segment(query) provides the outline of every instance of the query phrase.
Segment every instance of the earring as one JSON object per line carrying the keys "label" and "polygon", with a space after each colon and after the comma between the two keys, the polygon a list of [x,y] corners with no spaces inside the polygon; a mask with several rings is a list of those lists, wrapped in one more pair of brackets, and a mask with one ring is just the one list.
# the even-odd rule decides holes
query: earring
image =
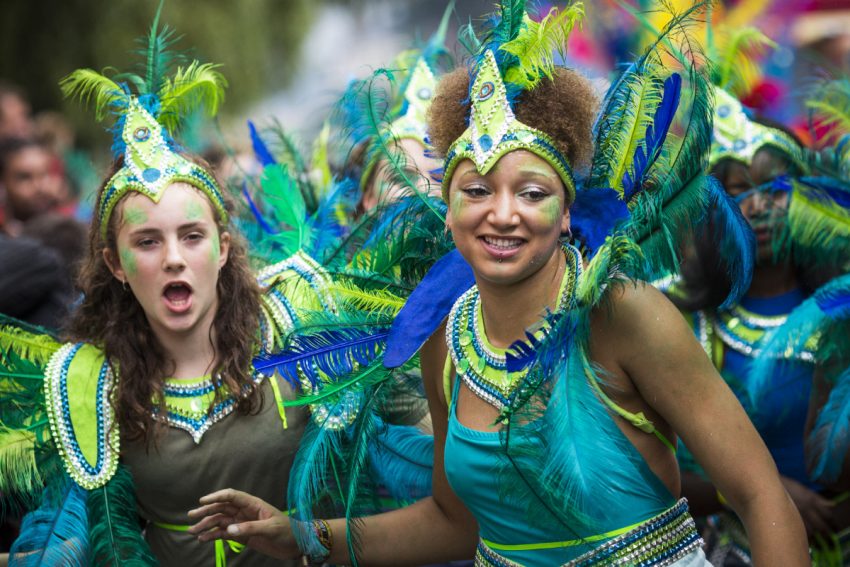
{"label": "earring", "polygon": [[130,289],[129,288],[126,278],[125,280],[122,280],[122,287],[124,292],[126,292]]}
{"label": "earring", "polygon": [[448,236],[450,232],[450,229],[448,225],[444,225],[444,236]]}

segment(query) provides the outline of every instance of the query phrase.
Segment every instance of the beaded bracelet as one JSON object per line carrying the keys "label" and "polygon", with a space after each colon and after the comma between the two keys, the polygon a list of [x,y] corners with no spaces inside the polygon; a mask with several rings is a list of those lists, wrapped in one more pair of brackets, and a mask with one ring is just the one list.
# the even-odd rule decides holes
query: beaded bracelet
{"label": "beaded bracelet", "polygon": [[315,534],[324,551],[321,555],[311,555],[309,559],[313,562],[321,562],[327,559],[330,555],[333,544],[333,536],[329,523],[322,519],[312,520],[312,526]]}

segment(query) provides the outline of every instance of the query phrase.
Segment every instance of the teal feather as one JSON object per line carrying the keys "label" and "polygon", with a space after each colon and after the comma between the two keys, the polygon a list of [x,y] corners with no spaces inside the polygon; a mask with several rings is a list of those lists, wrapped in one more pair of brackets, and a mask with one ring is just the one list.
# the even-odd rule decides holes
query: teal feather
{"label": "teal feather", "polygon": [[9,556],[10,564],[19,567],[51,567],[59,565],[70,567],[88,565],[87,557],[88,549],[88,524],[86,504],[88,495],[85,490],[66,478],[64,482],[47,488],[45,496],[40,507],[24,516],[18,537],[11,548]]}
{"label": "teal feather", "polygon": [[[772,384],[772,378],[776,371],[776,365],[786,358],[800,354],[809,349],[813,335],[827,329],[832,322],[840,321],[846,323],[850,316],[846,309],[833,312],[826,308],[830,301],[838,303],[837,298],[850,298],[850,274],[846,274],[831,281],[820,288],[791,312],[783,325],[773,330],[764,336],[759,347],[759,355],[754,359],[750,374],[751,378],[748,382],[748,395],[755,408]],[[828,343],[841,337],[824,336],[823,341]]]}
{"label": "teal feather", "polygon": [[313,214],[319,205],[319,196],[309,177],[310,169],[309,165],[304,158],[304,153],[297,139],[285,130],[278,120],[274,120],[271,124],[261,131],[261,135],[266,142],[276,161],[286,166],[290,176],[294,179],[298,186],[308,214]]}
{"label": "teal feather", "polygon": [[369,455],[371,467],[380,483],[400,503],[411,502],[430,495],[433,464],[434,438],[412,426],[391,425],[379,420],[377,434],[369,450]]}
{"label": "teal feather", "polygon": [[311,420],[305,429],[290,472],[287,497],[294,536],[298,542],[299,548],[308,555],[321,552],[322,547],[317,538],[311,522],[316,517],[329,517],[343,513],[339,506],[341,486],[334,473],[338,467],[342,468],[345,464],[339,460],[341,436],[339,431]]}
{"label": "teal feather", "polygon": [[[578,310],[557,320],[545,338],[535,346],[536,359],[519,389],[521,393],[506,413],[507,425],[500,436],[507,462],[499,472],[499,493],[505,498],[526,509],[526,522],[551,530],[554,523],[570,533],[578,525],[599,529],[609,517],[611,500],[618,498],[622,487],[616,479],[644,475],[648,480],[640,486],[648,499],[652,497],[651,474],[640,456],[622,434],[596,392],[594,384],[602,382],[582,354],[580,322],[587,314],[585,310]],[[576,539],[586,534],[575,534]]]}
{"label": "teal feather", "polygon": [[159,564],[143,536],[138,515],[134,488],[131,474],[121,465],[114,476],[106,485],[88,492],[87,507],[89,530],[89,564],[104,566],[140,567]]}
{"label": "teal feather", "polygon": [[807,439],[806,448],[807,466],[811,477],[814,481],[828,485],[837,481],[844,465],[850,446],[850,367],[835,378],[827,401],[819,412],[814,426]]}

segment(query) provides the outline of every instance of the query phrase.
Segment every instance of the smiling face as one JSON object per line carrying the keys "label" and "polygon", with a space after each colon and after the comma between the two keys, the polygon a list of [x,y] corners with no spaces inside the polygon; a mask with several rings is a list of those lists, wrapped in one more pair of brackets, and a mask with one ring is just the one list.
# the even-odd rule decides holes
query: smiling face
{"label": "smiling face", "polygon": [[471,160],[465,160],[459,164],[452,177],[449,192],[449,212],[447,223],[458,249],[472,267],[477,279],[500,285],[511,285],[525,280],[549,263],[558,262],[560,251],[559,236],[569,229],[569,212],[565,205],[565,191],[562,181],[556,172],[547,162],[530,152],[523,150],[516,150],[504,155],[486,175],[480,175]]}
{"label": "smiling face", "polygon": [[196,332],[208,334],[218,306],[217,285],[220,269],[227,261],[230,237],[226,232],[219,234],[210,203],[204,195],[186,183],[175,183],[167,188],[158,204],[138,193],[131,193],[119,203],[114,214],[117,251],[105,249],[104,257],[114,276],[121,281],[126,281],[143,310],[157,338],[164,343],[168,337]]}

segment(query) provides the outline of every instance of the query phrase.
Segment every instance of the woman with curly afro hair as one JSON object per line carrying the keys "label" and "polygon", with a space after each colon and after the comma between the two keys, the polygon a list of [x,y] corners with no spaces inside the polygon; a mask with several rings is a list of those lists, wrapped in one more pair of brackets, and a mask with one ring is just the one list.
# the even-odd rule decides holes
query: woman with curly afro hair
{"label": "woman with curly afro hair", "polygon": [[[700,539],[680,492],[675,435],[682,436],[747,527],[758,564],[807,565],[805,538],[799,517],[781,485],[771,458],[737,401],[712,366],[675,307],[661,293],[635,279],[638,246],[614,219],[598,218],[613,236],[597,244],[589,264],[568,240],[579,177],[624,154],[594,155],[594,122],[614,131],[642,109],[630,101],[618,116],[613,110],[643,78],[661,101],[648,140],[667,151],[663,110],[676,108],[681,77],[662,67],[636,66],[614,85],[600,117],[592,85],[577,72],[532,58],[524,49],[554,21],[565,23],[574,8],[552,13],[539,24],[506,9],[483,42],[472,71],[458,70],[443,78],[430,111],[430,140],[444,158],[443,197],[448,205],[446,225],[475,282],[455,299],[445,321],[415,321],[413,326],[437,329],[420,350],[422,374],[434,426],[433,495],[403,509],[350,522],[343,519],[313,521],[309,529],[245,493],[228,490],[207,496],[193,515],[205,517],[192,529],[203,538],[232,537],[284,557],[296,555],[298,546],[314,560],[382,565],[414,564],[475,557],[475,565],[707,565]],[[632,205],[635,178],[647,186],[699,163],[667,162],[659,173],[648,141],[626,181],[619,199]],[[424,297],[411,296],[405,309],[419,301],[437,303],[465,269],[457,260],[434,268],[419,287],[432,290]],[[624,223],[651,223],[636,203],[629,212],[610,208]],[[617,187],[609,185],[591,194],[602,200]]]}

